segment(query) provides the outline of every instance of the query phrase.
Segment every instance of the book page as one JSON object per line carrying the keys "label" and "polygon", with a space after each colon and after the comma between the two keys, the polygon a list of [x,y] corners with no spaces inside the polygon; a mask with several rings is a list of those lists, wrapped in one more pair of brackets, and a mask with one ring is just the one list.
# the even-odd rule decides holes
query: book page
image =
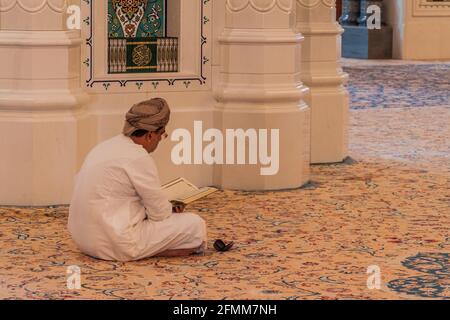
{"label": "book page", "polygon": [[211,187],[206,187],[201,189],[200,189],[194,194],[186,198],[182,199],[180,199],[182,203],[188,204],[206,196],[214,192],[218,191],[218,189]]}
{"label": "book page", "polygon": [[164,193],[165,193],[169,200],[174,200],[178,198],[185,198],[190,196],[198,192],[198,188],[193,185],[182,178],[179,178],[166,184],[162,186],[162,189]]}
{"label": "book page", "polygon": [[178,178],[162,186],[162,190],[166,195],[169,201],[174,201],[181,202],[187,204],[206,196],[218,190],[212,187],[198,188],[190,182],[183,178]]}

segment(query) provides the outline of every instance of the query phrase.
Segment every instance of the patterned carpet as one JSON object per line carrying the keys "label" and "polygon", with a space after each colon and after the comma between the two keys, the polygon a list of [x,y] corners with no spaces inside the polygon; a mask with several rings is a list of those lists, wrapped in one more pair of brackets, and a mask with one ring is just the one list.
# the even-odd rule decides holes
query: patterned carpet
{"label": "patterned carpet", "polygon": [[374,65],[370,66],[351,63],[347,63],[343,70],[351,75],[350,80],[347,87],[351,95],[351,105],[353,109],[380,107],[413,107],[436,106],[446,106],[450,105],[450,63],[430,64],[383,65]]}
{"label": "patterned carpet", "polygon": [[[350,146],[351,159],[342,164],[312,166],[312,182],[303,189],[279,192],[247,192],[221,191],[195,203],[188,209],[199,214],[207,221],[209,239],[222,238],[236,241],[233,251],[221,254],[209,249],[206,255],[183,258],[160,258],[128,263],[98,261],[80,254],[66,232],[67,207],[47,208],[0,208],[0,299],[7,299],[245,299],[450,299],[450,125],[450,106],[419,108],[375,108],[360,99],[367,90],[367,82],[358,87],[358,82],[352,80],[354,109],[351,113]],[[441,67],[432,67],[440,76],[426,78],[442,80],[434,93],[430,91],[428,106],[446,102],[441,91],[445,86]],[[67,289],[68,266],[79,266],[81,273],[81,289]],[[367,283],[374,266],[380,270],[381,282],[379,289],[369,289]],[[395,104],[397,93],[385,90],[383,105]],[[393,70],[386,82],[397,88],[403,88],[404,78],[393,79]],[[411,70],[408,78],[415,78],[417,68],[399,69],[398,74]],[[348,70],[355,79],[365,72]],[[368,71],[382,76],[370,67]]]}

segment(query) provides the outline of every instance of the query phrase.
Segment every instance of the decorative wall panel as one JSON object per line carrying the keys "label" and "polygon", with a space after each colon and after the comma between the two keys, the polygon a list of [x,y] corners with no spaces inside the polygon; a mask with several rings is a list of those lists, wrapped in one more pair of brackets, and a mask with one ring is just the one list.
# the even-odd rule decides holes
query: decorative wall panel
{"label": "decorative wall panel", "polygon": [[413,16],[428,16],[430,17],[435,16],[450,16],[450,0],[414,0]]}
{"label": "decorative wall panel", "polygon": [[161,72],[174,72],[178,71],[178,38],[165,38],[167,27],[166,21],[167,13],[166,0],[108,0],[108,12],[107,16],[108,24],[108,73],[138,73]]}
{"label": "decorative wall panel", "polygon": [[108,32],[109,38],[152,37],[164,37],[166,34],[166,0],[108,0]]}
{"label": "decorative wall panel", "polygon": [[[82,5],[82,33],[86,43],[82,50],[85,86],[96,91],[122,91],[133,92],[203,90],[211,90],[211,80],[212,26],[211,19],[212,5],[210,0],[173,0],[169,3],[163,0],[147,0],[109,1],[83,0]],[[177,7],[180,11],[177,31],[170,32],[166,27],[168,25],[166,9],[173,7]],[[172,37],[166,37],[167,33]]]}

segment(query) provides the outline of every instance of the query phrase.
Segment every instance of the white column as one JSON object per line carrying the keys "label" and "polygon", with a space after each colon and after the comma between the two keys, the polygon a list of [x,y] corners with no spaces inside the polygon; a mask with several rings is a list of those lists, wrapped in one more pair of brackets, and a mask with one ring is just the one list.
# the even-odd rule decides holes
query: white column
{"label": "white column", "polygon": [[88,100],[80,85],[80,49],[81,39],[79,30],[66,30],[66,10],[69,2],[62,0],[0,0],[0,151],[0,205],[44,205],[69,203],[72,190],[73,178],[86,151],[89,133],[88,121],[81,106]]}
{"label": "white column", "polygon": [[297,29],[305,38],[302,48],[302,81],[311,89],[305,101],[311,106],[311,163],[326,163],[339,162],[348,156],[348,140],[347,136],[348,124],[348,112],[349,104],[348,93],[344,86],[348,76],[342,70],[340,65],[341,49],[341,35],[343,30],[336,20],[335,0],[297,0]]}
{"label": "white column", "polygon": [[260,163],[253,165],[224,164],[215,166],[215,183],[225,188],[252,190],[267,190],[299,187],[309,180],[310,109],[302,100],[307,90],[303,85],[300,78],[300,61],[302,36],[294,31],[295,23],[295,0],[227,0],[225,28],[220,38],[222,47],[221,60],[220,83],[216,89],[216,98],[218,102],[215,112],[215,126],[221,129],[224,135],[227,129],[259,129],[279,130],[279,170],[273,175],[262,175],[260,169],[265,166]]}

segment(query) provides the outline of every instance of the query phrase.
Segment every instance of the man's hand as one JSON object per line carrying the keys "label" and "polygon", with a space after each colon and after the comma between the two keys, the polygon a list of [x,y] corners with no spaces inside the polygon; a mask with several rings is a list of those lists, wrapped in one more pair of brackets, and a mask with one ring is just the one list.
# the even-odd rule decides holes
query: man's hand
{"label": "man's hand", "polygon": [[172,212],[175,213],[180,213],[184,212],[186,206],[182,203],[176,202],[177,203],[172,203]]}

